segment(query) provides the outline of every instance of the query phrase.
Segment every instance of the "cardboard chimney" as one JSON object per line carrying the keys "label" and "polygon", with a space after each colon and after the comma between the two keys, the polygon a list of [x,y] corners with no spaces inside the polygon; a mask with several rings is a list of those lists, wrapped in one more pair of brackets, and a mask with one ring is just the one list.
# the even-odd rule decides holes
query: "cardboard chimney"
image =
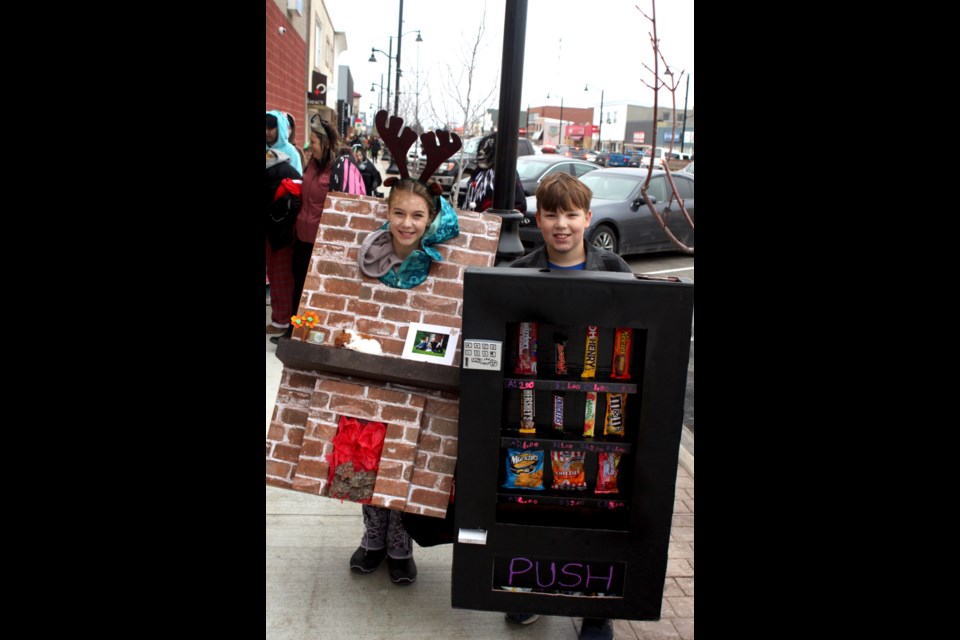
{"label": "cardboard chimney", "polygon": [[[387,202],[371,197],[332,192],[327,198],[297,316],[316,312],[316,326],[296,328],[290,341],[281,340],[276,355],[285,364],[266,442],[266,484],[329,497],[327,454],[331,454],[341,417],[385,423],[386,434],[370,505],[439,517],[445,516],[456,462],[462,340],[458,340],[452,366],[401,358],[410,322],[461,329],[464,269],[469,266],[490,267],[494,264],[501,226],[499,215],[458,211],[460,236],[436,246],[444,261],[432,263],[427,281],[411,289],[394,289],[360,273],[357,252],[366,235],[378,229],[387,219]],[[337,347],[334,342],[345,328],[375,338],[380,344],[384,355],[374,355]]]}

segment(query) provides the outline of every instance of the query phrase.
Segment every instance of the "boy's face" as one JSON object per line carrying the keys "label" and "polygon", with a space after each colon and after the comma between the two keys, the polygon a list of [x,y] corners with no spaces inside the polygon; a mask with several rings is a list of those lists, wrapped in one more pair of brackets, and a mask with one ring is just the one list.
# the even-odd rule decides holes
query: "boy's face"
{"label": "boy's face", "polygon": [[550,211],[537,209],[536,219],[544,239],[550,261],[556,263],[561,262],[555,258],[565,257],[570,258],[581,258],[583,253],[583,239],[584,233],[592,218],[592,210],[575,209],[567,211]]}

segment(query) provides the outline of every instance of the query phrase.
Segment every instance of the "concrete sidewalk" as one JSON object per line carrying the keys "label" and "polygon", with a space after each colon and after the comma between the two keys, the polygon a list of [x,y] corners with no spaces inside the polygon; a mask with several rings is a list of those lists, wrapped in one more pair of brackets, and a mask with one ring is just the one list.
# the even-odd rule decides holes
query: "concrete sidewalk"
{"label": "concrete sidewalk", "polygon": [[[580,618],[545,616],[530,626],[507,624],[502,613],[451,608],[452,544],[425,548],[415,545],[414,555],[419,570],[415,584],[401,588],[390,582],[385,566],[368,576],[351,573],[347,562],[361,539],[363,529],[360,505],[267,486],[266,497],[266,640],[391,639],[455,638],[469,640],[577,640]],[[614,621],[616,640],[694,639],[694,493],[693,456],[681,447],[665,587],[660,622]],[[283,368],[266,336],[266,436]],[[271,311],[266,307],[266,322]]]}

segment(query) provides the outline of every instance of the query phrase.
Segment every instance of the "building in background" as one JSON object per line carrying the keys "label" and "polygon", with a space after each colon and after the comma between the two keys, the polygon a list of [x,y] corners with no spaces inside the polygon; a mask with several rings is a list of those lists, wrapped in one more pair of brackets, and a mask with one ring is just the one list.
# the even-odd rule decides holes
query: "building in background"
{"label": "building in background", "polygon": [[332,124],[337,121],[335,64],[340,52],[346,49],[346,35],[335,31],[323,1],[311,0],[266,0],[266,110],[278,109],[292,114],[297,122],[296,143],[300,148],[308,143],[309,128],[306,124],[312,115],[318,114]]}

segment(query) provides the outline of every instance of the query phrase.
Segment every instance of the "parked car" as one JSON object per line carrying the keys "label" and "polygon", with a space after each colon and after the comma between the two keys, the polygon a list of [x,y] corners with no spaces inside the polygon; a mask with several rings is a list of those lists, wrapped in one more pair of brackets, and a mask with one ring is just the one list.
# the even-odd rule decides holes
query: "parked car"
{"label": "parked car", "polygon": [[587,150],[584,155],[584,159],[591,162],[596,162],[599,152],[592,150]]}
{"label": "parked car", "polygon": [[694,162],[691,161],[690,163],[681,169],[678,173],[684,173],[692,175],[694,175]]}
{"label": "parked car", "polygon": [[597,164],[601,166],[606,166],[607,160],[610,154],[610,151],[602,151],[597,153],[597,154],[593,161]]}
{"label": "parked car", "polygon": [[[647,170],[635,168],[605,168],[589,172],[578,178],[594,192],[591,202],[592,219],[585,236],[594,246],[612,251],[621,255],[673,251],[677,249],[661,228],[641,197],[641,188],[647,177]],[[676,237],[690,247],[694,242],[694,231],[686,221],[675,199],[669,201],[670,192],[665,172],[654,169],[648,192],[658,212],[662,213],[670,202],[669,227]],[[535,222],[535,198],[528,198],[528,210],[520,228],[521,242],[527,252],[543,244],[542,235]],[[691,217],[694,218],[694,177],[678,171],[672,177]]]}
{"label": "parked car", "polygon": [[657,147],[646,150],[643,155],[639,167],[648,167],[652,161],[655,168],[662,168],[668,159],[669,149],[662,147]]}
{"label": "parked car", "polygon": [[582,160],[578,160],[557,155],[526,156],[518,157],[516,168],[526,196],[533,196],[540,182],[549,174],[559,172],[567,173],[575,177],[579,177],[591,171],[597,170],[599,167],[593,163]]}
{"label": "parked car", "polygon": [[627,153],[616,153],[612,152],[607,155],[605,167],[627,167],[631,156]]}
{"label": "parked car", "polygon": [[[464,165],[463,174],[463,179],[468,179],[477,171],[476,158],[477,146],[484,136],[467,139],[463,143],[463,161]],[[517,156],[538,155],[532,142],[528,138],[520,137],[518,139]],[[451,160],[459,162],[460,158],[460,151],[452,156]]]}
{"label": "parked car", "polygon": [[[434,180],[442,186],[444,195],[450,195],[454,183],[458,174],[458,163],[453,159],[448,159],[439,166],[433,174],[431,179]],[[419,178],[421,173],[421,168],[425,166],[427,159],[423,153],[408,162],[408,170],[411,177],[415,179]]]}

